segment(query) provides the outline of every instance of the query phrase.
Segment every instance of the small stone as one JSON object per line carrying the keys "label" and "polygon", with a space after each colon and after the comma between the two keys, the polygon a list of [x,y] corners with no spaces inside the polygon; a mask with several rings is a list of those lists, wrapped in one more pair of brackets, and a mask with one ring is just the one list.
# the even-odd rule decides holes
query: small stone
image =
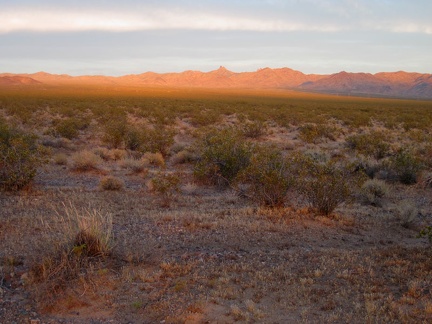
{"label": "small stone", "polygon": [[38,319],[30,319],[30,324],[39,324],[42,322]]}

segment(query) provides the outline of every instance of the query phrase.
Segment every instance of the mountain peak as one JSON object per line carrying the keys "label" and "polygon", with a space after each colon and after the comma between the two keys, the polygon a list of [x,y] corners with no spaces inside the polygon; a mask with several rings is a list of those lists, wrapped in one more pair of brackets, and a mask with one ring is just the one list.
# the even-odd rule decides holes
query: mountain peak
{"label": "mountain peak", "polygon": [[219,76],[229,77],[235,73],[231,71],[230,71],[223,66],[220,66],[218,69],[211,72],[209,73],[215,74]]}

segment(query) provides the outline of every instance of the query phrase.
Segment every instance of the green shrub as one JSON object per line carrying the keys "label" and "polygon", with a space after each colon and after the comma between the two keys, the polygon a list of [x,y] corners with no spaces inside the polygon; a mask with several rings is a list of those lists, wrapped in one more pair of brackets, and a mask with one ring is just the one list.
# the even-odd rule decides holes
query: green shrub
{"label": "green shrub", "polygon": [[127,129],[127,124],[125,116],[124,118],[121,118],[109,121],[105,125],[105,132],[103,138],[104,142],[113,147],[118,148],[123,145],[126,139]]}
{"label": "green shrub", "polygon": [[165,157],[168,155],[170,147],[174,142],[174,138],[175,132],[167,128],[160,129],[147,129],[143,130],[141,137],[142,142],[140,146],[139,150],[143,152],[160,153]]}
{"label": "green shrub", "polygon": [[60,136],[71,140],[77,137],[79,133],[79,130],[85,129],[88,125],[89,123],[83,120],[82,120],[75,118],[67,118],[69,119],[60,120],[56,125],[54,128],[54,132],[56,136]]}
{"label": "green shrub", "polygon": [[36,143],[36,136],[25,134],[9,127],[5,123],[0,120],[0,189],[7,191],[17,191],[27,186],[32,181],[36,174],[37,168],[42,162],[43,149]]}
{"label": "green shrub", "polygon": [[158,172],[154,178],[152,180],[152,190],[157,193],[163,195],[169,196],[173,194],[174,193],[179,191],[179,187],[180,179],[179,175],[174,173],[170,173]]}
{"label": "green shrub", "polygon": [[305,158],[301,164],[302,171],[300,171],[299,188],[301,192],[313,208],[314,208],[319,212],[326,215],[330,214],[338,205],[346,201],[350,196],[355,184],[356,184],[349,175],[349,171],[343,166],[339,166],[332,161],[325,163],[321,163]]}
{"label": "green shrub", "polygon": [[267,125],[261,121],[243,121],[245,122],[241,125],[240,129],[243,135],[248,138],[257,138],[265,134],[267,130]]}
{"label": "green shrub", "polygon": [[237,182],[248,185],[246,190],[247,196],[264,206],[275,207],[279,207],[284,205],[286,199],[286,195],[293,182],[293,178],[290,172],[290,165],[288,160],[283,157],[280,151],[272,148],[262,147],[255,152],[250,161],[249,166],[242,170],[237,178]]}
{"label": "green shrub", "polygon": [[336,128],[325,125],[318,124],[303,124],[299,129],[299,138],[308,143],[313,143],[317,141],[318,139],[323,138],[327,138],[332,140],[336,140],[335,133],[335,129]]}
{"label": "green shrub", "polygon": [[141,132],[136,128],[135,127],[131,127],[131,128],[127,130],[125,139],[126,143],[126,148],[134,151],[139,150],[142,145],[143,140]]}
{"label": "green shrub", "polygon": [[179,192],[180,176],[176,173],[170,173],[158,172],[155,176],[151,181],[151,187],[154,192],[158,194],[162,197],[162,202],[164,206],[169,206],[171,200],[175,194],[175,193]]}
{"label": "green shrub", "polygon": [[396,179],[402,183],[407,185],[416,183],[418,175],[421,170],[421,164],[417,158],[407,149],[401,149],[393,156],[391,158],[389,163],[390,173],[392,173]]}
{"label": "green shrub", "polygon": [[390,152],[390,145],[382,139],[386,136],[383,132],[372,132],[368,134],[361,134],[353,135],[349,136],[346,140],[348,147],[358,152],[367,156],[371,156],[377,159],[381,159],[387,156]]}
{"label": "green shrub", "polygon": [[226,186],[231,184],[241,170],[245,169],[249,164],[253,149],[252,145],[248,143],[234,130],[230,128],[219,130],[213,130],[203,135],[197,144],[197,150],[199,157],[194,169],[194,175],[199,180],[208,182],[215,185]]}

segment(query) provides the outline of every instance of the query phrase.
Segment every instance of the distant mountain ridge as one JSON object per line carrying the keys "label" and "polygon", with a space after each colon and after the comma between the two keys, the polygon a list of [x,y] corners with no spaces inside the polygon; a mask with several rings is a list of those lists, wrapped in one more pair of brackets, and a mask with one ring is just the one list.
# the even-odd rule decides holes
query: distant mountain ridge
{"label": "distant mountain ridge", "polygon": [[117,77],[105,76],[74,76],[52,74],[41,72],[30,74],[0,74],[0,86],[17,86],[41,84],[52,85],[93,84],[127,86],[159,86],[182,87],[215,88],[246,88],[269,89],[293,89],[305,91],[363,96],[376,96],[432,99],[432,74],[411,73],[402,71],[394,72],[382,72],[374,74],[366,73],[350,73],[344,71],[329,75],[307,74],[288,68],[265,68],[252,72],[232,72],[221,66],[218,70],[208,72],[192,71],[191,70],[177,73],[162,73],[148,72]]}

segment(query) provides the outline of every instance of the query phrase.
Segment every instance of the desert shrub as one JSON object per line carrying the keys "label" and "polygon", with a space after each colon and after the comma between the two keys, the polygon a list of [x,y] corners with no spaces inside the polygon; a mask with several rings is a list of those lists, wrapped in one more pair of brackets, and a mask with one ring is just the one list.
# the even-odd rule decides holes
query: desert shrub
{"label": "desert shrub", "polygon": [[426,131],[421,129],[410,129],[410,130],[406,132],[406,135],[412,140],[418,143],[421,143],[430,142],[432,138],[430,134]]}
{"label": "desert shrub", "polygon": [[126,133],[125,140],[126,147],[127,149],[135,151],[135,150],[139,150],[143,143],[143,137],[141,133],[138,129],[134,127],[130,127],[127,131]]}
{"label": "desert shrub", "polygon": [[339,165],[332,161],[321,163],[308,158],[304,158],[301,164],[300,178],[298,182],[299,189],[311,206],[321,213],[327,215],[331,213],[338,205],[344,202],[350,197],[353,188],[358,185],[357,181],[350,176],[350,171],[342,165]]}
{"label": "desert shrub", "polygon": [[75,138],[79,135],[79,130],[83,130],[83,129],[87,128],[89,123],[84,120],[82,120],[75,118],[69,118],[61,120],[55,125],[54,130],[54,135],[59,136],[66,138],[70,140]]}
{"label": "desert shrub", "polygon": [[395,155],[391,157],[388,165],[390,174],[392,174],[393,178],[394,178],[402,183],[407,185],[416,183],[418,175],[421,170],[421,163],[409,150],[402,148]]}
{"label": "desert shrub", "polygon": [[199,180],[222,186],[226,186],[231,184],[240,171],[248,166],[253,152],[253,146],[245,141],[236,131],[230,128],[219,130],[213,130],[203,135],[197,144],[197,150],[199,157],[194,169],[194,175]]}
{"label": "desert shrub", "polygon": [[361,155],[355,157],[351,164],[352,169],[356,172],[361,172],[368,176],[371,179],[375,178],[375,177],[378,173],[384,169],[383,163],[381,162],[382,160],[378,161],[373,158],[367,157]]}
{"label": "desert shrub", "polygon": [[208,109],[204,110],[199,110],[191,116],[192,118],[191,123],[192,121],[192,125],[197,126],[195,127],[213,125],[220,121],[221,119],[221,113],[214,109]]}
{"label": "desert shrub", "polygon": [[279,207],[284,205],[286,199],[286,195],[293,182],[293,178],[290,172],[290,165],[288,160],[282,156],[281,152],[273,148],[263,147],[257,150],[251,158],[249,166],[242,170],[239,174],[236,181],[239,183],[246,184],[246,195],[260,204],[265,206],[274,207]]}
{"label": "desert shrub", "polygon": [[7,124],[0,120],[0,190],[15,191],[22,189],[31,183],[36,174],[37,168],[43,161],[42,157],[44,153],[43,149],[36,143],[36,137],[33,135],[23,133],[6,125]]}
{"label": "desert shrub", "polygon": [[170,147],[174,142],[174,138],[175,132],[167,128],[163,128],[161,129],[147,129],[143,130],[141,137],[142,141],[141,146],[140,144],[139,150],[143,152],[160,153],[164,156],[168,155]]}
{"label": "desert shrub", "polygon": [[360,194],[362,201],[368,204],[376,206],[380,205],[381,199],[387,196],[389,192],[389,187],[384,181],[376,179],[370,179],[365,181],[361,187]]}
{"label": "desert shrub", "polygon": [[164,167],[165,165],[165,160],[162,154],[158,152],[157,153],[145,152],[142,158],[143,163],[148,164],[146,165],[151,165],[160,167]]}
{"label": "desert shrub", "polygon": [[123,189],[125,184],[124,185],[124,181],[114,176],[104,176],[100,181],[99,185],[101,189],[106,190],[115,191]]}
{"label": "desert shrub", "polygon": [[418,160],[424,167],[432,169],[432,141],[430,142],[425,142],[425,145],[422,145],[418,147],[415,153],[416,153],[416,157]]}
{"label": "desert shrub", "polygon": [[327,138],[332,140],[336,140],[335,133],[336,129],[327,125],[317,124],[308,124],[310,123],[302,125],[299,129],[299,138],[308,143],[313,143],[317,141],[318,139],[323,138]]}
{"label": "desert shrub", "polygon": [[367,134],[358,134],[349,136],[346,140],[348,147],[358,152],[367,156],[371,156],[377,159],[381,159],[387,156],[390,152],[390,145],[382,139],[385,138],[385,134],[381,132],[372,132]]}
{"label": "desert shrub", "polygon": [[245,137],[250,138],[257,138],[263,135],[267,132],[267,126],[264,122],[260,121],[243,121],[245,122],[241,125],[240,130]]}
{"label": "desert shrub", "polygon": [[73,168],[78,171],[88,171],[93,169],[97,169],[99,164],[101,163],[101,161],[100,157],[91,151],[85,150],[74,153],[71,157]]}
{"label": "desert shrub", "polygon": [[151,179],[151,187],[152,191],[158,194],[162,197],[162,201],[165,206],[169,206],[171,200],[176,193],[179,192],[180,176],[176,173],[169,173],[159,172]]}
{"label": "desert shrub", "polygon": [[127,126],[126,118],[124,117],[122,118],[114,119],[106,123],[103,138],[104,142],[111,146],[111,147],[118,148],[124,144],[126,137],[128,127]]}

